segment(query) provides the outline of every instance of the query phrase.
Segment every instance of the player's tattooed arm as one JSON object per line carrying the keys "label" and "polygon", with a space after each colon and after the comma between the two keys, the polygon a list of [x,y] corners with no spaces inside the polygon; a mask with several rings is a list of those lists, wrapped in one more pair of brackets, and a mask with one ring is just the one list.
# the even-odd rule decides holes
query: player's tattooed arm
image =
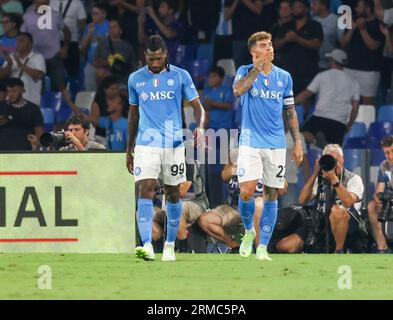
{"label": "player's tattooed arm", "polygon": [[299,129],[297,114],[295,109],[295,105],[292,105],[287,107],[284,111],[284,115],[286,122],[288,130],[289,130],[294,142],[294,149],[292,157],[292,158],[296,163],[299,167],[303,159],[303,152]]}
{"label": "player's tattooed arm", "polygon": [[292,137],[295,144],[297,143],[301,143],[299,128],[297,114],[295,109],[295,105],[292,105],[284,109],[284,115],[288,130],[290,131]]}
{"label": "player's tattooed arm", "polygon": [[138,106],[132,105],[131,104],[129,108],[128,121],[128,135],[127,150],[127,154],[131,153],[135,147],[135,143],[138,129],[139,119],[139,110]]}
{"label": "player's tattooed arm", "polygon": [[239,80],[234,84],[233,88],[233,92],[236,97],[239,97],[249,90],[252,85],[260,72],[255,66],[244,78]]}

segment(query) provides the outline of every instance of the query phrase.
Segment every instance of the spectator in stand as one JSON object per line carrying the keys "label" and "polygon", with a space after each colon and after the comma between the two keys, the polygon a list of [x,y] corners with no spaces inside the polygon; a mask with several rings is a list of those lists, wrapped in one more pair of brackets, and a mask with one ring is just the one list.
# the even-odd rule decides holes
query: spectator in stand
{"label": "spectator in stand", "polygon": [[84,71],[85,90],[90,91],[94,91],[97,89],[95,68],[94,69],[93,62],[95,54],[99,39],[106,39],[109,29],[109,22],[106,18],[107,15],[106,6],[101,2],[94,4],[91,12],[92,18],[92,22],[88,25],[86,27],[84,31],[80,46],[81,53],[83,54],[87,53],[87,58],[86,65]]}
{"label": "spectator in stand", "polygon": [[99,85],[102,79],[112,75],[118,77],[120,82],[126,83],[129,75],[135,67],[137,63],[134,51],[130,43],[122,39],[123,31],[118,20],[111,20],[110,23],[108,37],[100,40],[97,46],[94,57],[93,64],[96,69],[96,83]]}
{"label": "spectator in stand", "polygon": [[[19,0],[0,0],[0,21],[2,21],[4,13],[16,13],[22,16],[24,12],[22,5]],[[3,29],[4,27],[1,23],[0,26],[0,36],[2,36],[6,31]]]}
{"label": "spectator in stand", "polygon": [[[4,28],[4,34],[0,38],[0,50],[3,54],[8,55],[16,51],[16,38],[19,33],[19,30],[23,22],[22,16],[18,14],[14,13],[6,13],[2,15],[1,25],[2,24]],[[2,58],[0,58],[0,66],[6,61]]]}
{"label": "spectator in stand", "polygon": [[23,98],[24,87],[23,80],[16,78],[11,78],[7,80],[7,91],[8,99],[0,104],[0,150],[4,151],[9,150],[23,151],[24,150],[32,150],[32,146],[28,137],[31,134],[35,135],[35,139],[39,139],[44,131],[43,117],[39,107]]}
{"label": "spectator in stand", "polygon": [[[274,39],[280,35],[280,31],[282,26],[290,22],[293,18],[292,14],[291,1],[289,0],[282,0],[279,5],[278,12],[278,18],[277,20],[273,25],[271,29],[272,39]],[[274,56],[275,64],[280,65],[281,63],[280,55],[281,50],[279,48],[275,48]]]}
{"label": "spectator in stand", "polygon": [[[33,38],[33,49],[34,51],[43,55],[45,59],[47,73],[51,79],[53,91],[63,91],[65,88],[65,71],[63,61],[62,59],[66,57],[67,50],[71,35],[69,29],[65,26],[62,16],[56,11],[51,11],[51,28],[48,29],[40,27],[39,21],[45,13],[45,10],[42,14],[37,12],[40,6],[49,6],[49,0],[35,0],[33,9],[27,12],[24,16],[24,22],[21,28],[21,32],[26,32],[31,34]],[[64,34],[64,47],[61,49],[60,39],[62,31]]]}
{"label": "spectator in stand", "polygon": [[115,151],[125,151],[127,147],[128,127],[128,122],[127,118],[123,117],[123,105],[121,100],[117,100],[117,103],[112,103],[108,105],[107,113],[108,111],[109,116],[105,117],[101,116],[99,119],[99,127],[106,129],[106,135],[107,149]]}
{"label": "spectator in stand", "polygon": [[[386,104],[393,104],[393,98],[392,94],[393,90],[393,28],[388,26],[383,23],[380,24],[380,29],[385,38],[385,43],[383,51],[383,65],[381,69],[381,84],[382,88],[386,90],[386,94],[385,101]],[[390,95],[388,94],[389,92],[390,89]]]}
{"label": "spectator in stand", "polygon": [[138,20],[138,39],[140,44],[144,47],[147,39],[150,35],[158,34],[163,37],[167,45],[169,61],[174,60],[176,53],[176,51],[185,30],[182,24],[175,16],[175,6],[172,0],[160,0],[157,12],[151,4],[144,8],[139,15]]}
{"label": "spectator in stand", "polygon": [[[67,55],[64,60],[64,64],[67,72],[68,77],[74,79],[79,76],[80,68],[80,60],[79,45],[80,37],[85,27],[86,23],[86,12],[83,4],[81,0],[50,0],[50,7],[54,10],[58,11],[61,15],[64,20],[65,25],[67,26],[70,31],[71,35],[70,41],[68,45]],[[61,38],[63,49],[65,44],[64,41],[64,35],[62,35]]]}
{"label": "spectator in stand", "polygon": [[260,17],[263,7],[263,1],[259,0],[226,0],[225,7],[224,16],[226,20],[232,19],[233,25],[233,59],[234,59],[236,68],[242,65],[247,65],[251,63],[250,59],[251,57],[248,50],[247,41],[251,34],[252,34],[260,30]]}
{"label": "spectator in stand", "polygon": [[23,98],[39,106],[41,101],[42,80],[46,73],[46,67],[44,57],[39,53],[32,51],[33,44],[33,40],[31,35],[27,33],[20,33],[17,38],[17,50],[9,56],[6,56],[6,61],[0,69],[0,78],[4,78],[9,76],[22,79],[24,86]]}
{"label": "spectator in stand", "polygon": [[382,53],[384,37],[380,30],[379,26],[380,22],[374,17],[374,5],[373,0],[358,0],[356,10],[357,20],[352,22],[352,29],[346,29],[344,34],[340,41],[342,46],[346,51],[348,55],[348,63],[346,71],[359,81],[361,97],[361,104],[375,105],[375,98],[380,80],[380,70],[382,57]]}
{"label": "spectator in stand", "polygon": [[119,20],[121,27],[123,31],[123,39],[129,42],[133,46],[134,52],[137,52],[138,46],[138,31],[137,33],[138,24],[137,22],[138,16],[145,6],[146,0],[109,0],[109,18]]}
{"label": "spectator in stand", "polygon": [[347,55],[342,49],[336,49],[327,55],[330,59],[330,63],[331,69],[322,72],[317,75],[308,86],[308,87],[295,97],[295,103],[299,104],[308,99],[312,96],[318,94],[315,110],[312,116],[306,121],[302,127],[302,131],[307,143],[311,143],[323,148],[327,143],[342,144],[345,133],[350,129],[356,119],[359,107],[359,85],[356,80],[344,71],[343,68],[347,60]]}
{"label": "spectator in stand", "polygon": [[306,88],[309,83],[318,72],[319,52],[323,39],[323,33],[321,24],[311,19],[309,13],[310,5],[308,0],[295,0],[292,5],[292,11],[294,19],[282,26],[277,32],[276,39],[273,38],[275,48],[280,50],[280,62],[279,66],[286,70],[292,75],[294,86],[294,94],[298,94],[301,91]]}
{"label": "spectator in stand", "polygon": [[225,15],[225,0],[221,0],[221,10],[219,14],[219,21],[214,39],[213,62],[213,66],[221,59],[232,59],[232,39],[233,41],[232,32],[232,19],[227,19]]}
{"label": "spectator in stand", "polygon": [[319,50],[319,70],[322,71],[329,69],[329,60],[324,56],[338,46],[338,41],[341,37],[344,31],[338,28],[338,16],[335,14],[330,12],[329,8],[330,6],[330,0],[313,0],[311,3],[312,10],[315,16],[314,15],[313,19],[318,22],[322,25],[323,35],[323,41],[321,46]]}
{"label": "spectator in stand", "polygon": [[223,129],[229,129],[233,128],[233,108],[234,98],[232,88],[223,85],[225,74],[224,68],[219,67],[213,67],[209,73],[207,87],[204,89],[202,101],[207,112],[206,127],[216,130]]}
{"label": "spectator in stand", "polygon": [[[96,136],[89,138],[98,140],[105,144],[106,140],[105,139],[107,135],[106,127],[100,127],[100,118],[110,116],[109,110],[121,108],[123,117],[128,118],[128,103],[126,98],[122,96],[117,78],[113,77],[108,77],[103,80],[98,89],[91,107],[91,111],[87,118],[96,129]],[[66,102],[73,112],[78,115],[82,115],[83,112],[80,108],[84,106],[77,106],[71,98],[71,96],[67,89],[63,91],[63,96]]]}

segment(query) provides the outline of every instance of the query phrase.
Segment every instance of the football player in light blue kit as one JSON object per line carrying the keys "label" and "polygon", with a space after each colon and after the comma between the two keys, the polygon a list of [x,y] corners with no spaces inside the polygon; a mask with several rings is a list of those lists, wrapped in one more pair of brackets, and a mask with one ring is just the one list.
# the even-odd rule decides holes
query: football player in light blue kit
{"label": "football player in light blue kit", "polygon": [[167,236],[162,257],[163,261],[176,261],[174,247],[181,216],[182,206],[179,187],[182,182],[186,181],[185,150],[183,143],[182,108],[182,102],[184,98],[193,106],[198,126],[194,133],[194,143],[203,143],[203,131],[205,114],[196,89],[188,72],[168,63],[166,44],[161,36],[155,35],[149,38],[145,56],[147,65],[131,74],[128,81],[130,111],[128,119],[128,139],[126,163],[129,172],[134,175],[139,194],[137,223],[143,246],[136,248],[136,257],[148,260],[154,260],[155,256],[152,245],[153,207],[154,188],[159,177],[163,180],[165,187],[165,193],[167,218]]}
{"label": "football player in light blue kit", "polygon": [[277,203],[278,189],[284,188],[285,178],[286,145],[283,121],[283,115],[286,120],[295,145],[292,158],[299,167],[302,160],[303,155],[292,89],[292,79],[289,73],[272,64],[274,53],[270,34],[265,32],[259,32],[252,35],[247,42],[252,58],[253,64],[239,67],[235,79],[233,87],[234,95],[241,98],[242,117],[241,122],[241,132],[239,144],[238,177],[240,184],[240,194],[238,206],[246,231],[241,244],[239,252],[241,256],[246,257],[250,256],[255,235],[253,223],[253,217],[255,208],[254,193],[258,179],[262,178],[264,185],[264,206],[260,222],[260,243],[255,254],[258,260],[272,260],[266,250],[275,226],[277,215]]}

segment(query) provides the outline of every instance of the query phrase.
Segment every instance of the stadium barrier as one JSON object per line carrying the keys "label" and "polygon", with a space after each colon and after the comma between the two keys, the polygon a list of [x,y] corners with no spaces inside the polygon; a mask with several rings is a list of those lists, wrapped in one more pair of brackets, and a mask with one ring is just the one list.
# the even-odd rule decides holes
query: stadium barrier
{"label": "stadium barrier", "polygon": [[84,152],[82,153],[0,153],[0,252],[21,252],[130,253],[135,247],[135,197],[133,177],[129,174],[125,166],[125,153],[96,153]]}

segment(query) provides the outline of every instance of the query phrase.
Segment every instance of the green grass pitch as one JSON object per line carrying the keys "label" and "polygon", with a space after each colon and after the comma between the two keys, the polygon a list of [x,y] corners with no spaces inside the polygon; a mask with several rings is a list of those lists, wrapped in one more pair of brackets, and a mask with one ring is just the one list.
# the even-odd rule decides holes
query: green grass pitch
{"label": "green grass pitch", "polygon": [[[156,262],[139,261],[132,254],[30,254],[0,254],[0,299],[230,299],[393,299],[393,255],[272,255],[274,261],[266,262],[257,261],[254,254],[249,259],[230,254],[177,254],[177,261],[172,263],[160,262],[161,255],[156,255]],[[52,290],[40,290],[37,285],[40,275],[37,271],[41,265],[50,266],[52,273]],[[340,290],[338,286],[339,273],[338,268],[342,265],[350,265],[352,278],[352,289]]]}

